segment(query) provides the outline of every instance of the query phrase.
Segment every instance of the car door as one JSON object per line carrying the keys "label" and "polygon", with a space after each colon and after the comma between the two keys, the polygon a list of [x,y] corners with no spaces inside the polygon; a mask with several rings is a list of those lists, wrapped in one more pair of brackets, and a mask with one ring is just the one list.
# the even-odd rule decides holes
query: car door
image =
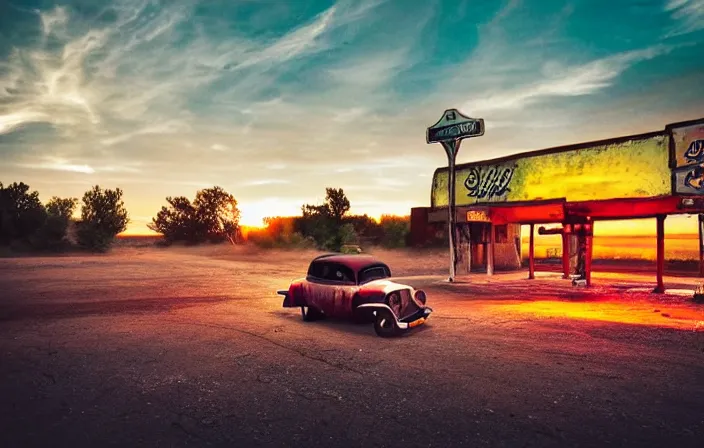
{"label": "car door", "polygon": [[320,261],[310,268],[305,294],[308,305],[316,308],[325,313],[325,315],[333,317],[347,317],[351,312],[351,298],[356,290],[356,284],[353,271],[342,264],[330,262]]}
{"label": "car door", "polygon": [[329,269],[328,263],[321,261],[314,261],[310,265],[305,282],[301,290],[303,301],[307,306],[316,308],[322,311],[329,308],[330,294],[329,285],[326,279]]}
{"label": "car door", "polygon": [[330,315],[342,318],[347,318],[352,316],[352,298],[358,289],[354,271],[344,264],[334,263],[330,263],[329,278],[328,277],[331,298],[330,311]]}

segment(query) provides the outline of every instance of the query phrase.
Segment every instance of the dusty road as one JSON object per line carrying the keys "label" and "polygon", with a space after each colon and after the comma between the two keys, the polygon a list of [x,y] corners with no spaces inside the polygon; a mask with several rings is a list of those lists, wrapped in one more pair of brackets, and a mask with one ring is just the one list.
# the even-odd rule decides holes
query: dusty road
{"label": "dusty road", "polygon": [[[385,253],[394,273],[425,289],[436,312],[423,329],[393,341],[376,338],[372,327],[331,321],[304,323],[297,312],[283,309],[274,291],[304,272],[311,254],[231,252],[228,248],[125,250],[102,256],[0,259],[0,447],[60,446],[157,446],[454,447],[702,446],[704,420],[704,309],[675,294],[657,298],[639,289],[639,278],[604,277],[612,286],[579,291],[549,276],[528,282],[519,275],[476,276],[471,283],[443,284],[445,256],[430,260]],[[670,288],[691,288],[692,280],[667,279]]]}

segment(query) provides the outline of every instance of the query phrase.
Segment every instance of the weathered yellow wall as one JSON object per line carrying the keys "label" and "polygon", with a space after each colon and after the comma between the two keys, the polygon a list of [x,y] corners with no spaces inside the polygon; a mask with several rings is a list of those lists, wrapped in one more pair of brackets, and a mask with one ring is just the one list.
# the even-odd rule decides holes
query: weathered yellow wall
{"label": "weathered yellow wall", "polygon": [[[672,172],[669,166],[668,137],[663,135],[641,140],[634,140],[623,143],[597,146],[572,151],[532,156],[493,165],[471,166],[456,170],[456,205],[469,205],[479,202],[506,202],[557,199],[564,198],[569,201],[581,201],[623,198],[649,197],[672,194],[671,180]],[[447,171],[435,172],[432,189],[433,207],[448,205]]]}

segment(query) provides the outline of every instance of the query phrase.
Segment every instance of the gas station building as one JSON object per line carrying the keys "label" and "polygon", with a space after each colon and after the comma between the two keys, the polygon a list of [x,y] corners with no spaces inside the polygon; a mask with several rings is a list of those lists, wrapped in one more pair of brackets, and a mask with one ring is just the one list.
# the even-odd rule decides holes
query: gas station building
{"label": "gas station building", "polygon": [[[528,225],[530,229],[529,258],[529,278],[534,278],[534,237],[536,225],[557,224],[561,226],[540,233],[558,233],[562,235],[562,265],[564,277],[568,278],[578,260],[582,261],[580,268],[587,285],[591,285],[591,269],[593,230],[598,221],[655,218],[657,254],[656,292],[663,292],[664,250],[664,224],[669,214],[704,214],[704,119],[669,124],[662,130],[641,134],[538,150],[496,159],[456,165],[455,194],[458,252],[458,275],[479,268],[491,275],[495,269],[521,269],[521,225]],[[411,212],[411,239],[414,246],[423,244],[439,229],[446,229],[448,214],[448,166],[434,171],[430,207],[413,208]],[[702,263],[702,220],[700,215],[700,263]]]}

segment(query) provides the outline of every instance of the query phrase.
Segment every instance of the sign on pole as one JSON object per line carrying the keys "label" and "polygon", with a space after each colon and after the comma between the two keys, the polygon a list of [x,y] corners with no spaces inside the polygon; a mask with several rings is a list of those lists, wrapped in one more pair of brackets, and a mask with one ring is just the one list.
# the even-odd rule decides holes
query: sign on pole
{"label": "sign on pole", "polygon": [[426,138],[428,144],[433,143],[455,141],[470,137],[476,137],[484,135],[484,120],[471,118],[464,115],[456,109],[450,109],[445,111],[441,119],[436,123],[427,129]]}
{"label": "sign on pole", "polygon": [[456,273],[457,250],[455,217],[455,161],[462,140],[466,138],[477,137],[485,135],[484,120],[472,118],[464,115],[456,109],[448,109],[443,114],[439,121],[426,130],[426,140],[427,144],[436,143],[441,143],[447,155],[448,161],[448,225],[450,253],[450,270],[449,281],[453,283]]}

